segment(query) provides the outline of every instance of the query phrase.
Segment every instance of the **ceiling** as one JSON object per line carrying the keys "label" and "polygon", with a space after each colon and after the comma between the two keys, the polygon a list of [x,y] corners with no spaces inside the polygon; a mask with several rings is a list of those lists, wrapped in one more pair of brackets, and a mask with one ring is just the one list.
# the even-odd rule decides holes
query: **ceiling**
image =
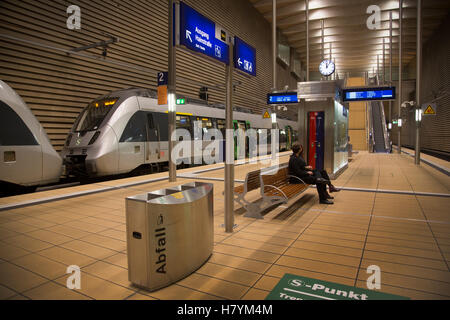
{"label": "ceiling", "polygon": [[[377,69],[377,55],[382,67],[383,39],[385,39],[385,54],[386,68],[389,64],[389,12],[392,11],[393,27],[393,66],[398,67],[399,6],[399,0],[309,0],[309,20],[310,72],[317,71],[322,58],[322,35],[321,22],[323,18],[324,28],[324,50],[325,58],[329,58],[331,44],[332,59],[335,59],[337,71],[341,77],[347,72],[353,73],[372,72]],[[277,27],[288,40],[288,44],[298,52],[303,66],[306,64],[306,5],[305,0],[277,0]],[[416,48],[417,0],[403,0],[403,66],[407,65],[416,55]],[[423,44],[433,34],[450,11],[450,0],[422,0]],[[381,19],[380,30],[369,30],[366,24],[370,14],[366,13],[370,5],[378,5],[381,10]],[[256,9],[265,17],[268,22],[272,24],[272,0],[249,0]]]}

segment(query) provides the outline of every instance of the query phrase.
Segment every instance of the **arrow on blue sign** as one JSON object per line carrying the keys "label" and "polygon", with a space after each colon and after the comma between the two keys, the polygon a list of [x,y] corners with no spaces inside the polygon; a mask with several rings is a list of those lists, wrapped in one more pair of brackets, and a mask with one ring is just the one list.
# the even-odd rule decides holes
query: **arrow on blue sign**
{"label": "arrow on blue sign", "polygon": [[191,31],[187,30],[186,31],[186,39],[189,39],[191,43],[193,42],[191,36]]}

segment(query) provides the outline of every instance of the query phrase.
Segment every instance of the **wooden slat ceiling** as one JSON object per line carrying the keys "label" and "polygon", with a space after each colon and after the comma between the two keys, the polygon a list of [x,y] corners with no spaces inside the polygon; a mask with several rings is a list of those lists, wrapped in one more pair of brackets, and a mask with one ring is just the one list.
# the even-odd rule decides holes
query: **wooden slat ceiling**
{"label": "wooden slat ceiling", "polygon": [[[399,4],[399,0],[309,0],[310,71],[316,71],[322,58],[322,41],[321,20],[324,19],[324,50],[325,58],[329,57],[331,44],[332,58],[336,60],[336,68],[339,74],[347,72],[371,72],[377,65],[377,55],[380,55],[380,66],[383,52],[383,37],[385,41],[385,53],[386,63],[388,63],[389,47],[389,12],[392,11],[393,21],[393,66],[398,67]],[[277,26],[287,38],[290,46],[296,49],[300,56],[303,65],[306,65],[306,0],[277,0]],[[407,65],[416,55],[416,32],[417,0],[403,0],[403,66]],[[450,0],[422,0],[423,26],[423,44],[429,38],[450,12]],[[367,9],[371,5],[378,5],[381,10],[381,28],[377,30],[368,30],[366,23],[368,18]],[[249,0],[253,6],[272,24],[272,0]]]}

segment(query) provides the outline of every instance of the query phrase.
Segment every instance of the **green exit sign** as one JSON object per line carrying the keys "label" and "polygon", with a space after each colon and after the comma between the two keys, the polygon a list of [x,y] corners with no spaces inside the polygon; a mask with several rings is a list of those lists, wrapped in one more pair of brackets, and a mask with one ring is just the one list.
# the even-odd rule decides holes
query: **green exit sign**
{"label": "green exit sign", "polygon": [[186,103],[186,99],[184,98],[180,98],[176,100],[176,104],[179,105],[185,105]]}

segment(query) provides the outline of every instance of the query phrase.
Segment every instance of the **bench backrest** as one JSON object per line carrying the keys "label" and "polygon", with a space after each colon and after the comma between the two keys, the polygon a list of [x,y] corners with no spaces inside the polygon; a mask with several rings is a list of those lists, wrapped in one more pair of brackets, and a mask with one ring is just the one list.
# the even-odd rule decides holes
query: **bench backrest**
{"label": "bench backrest", "polygon": [[244,186],[244,193],[249,192],[260,188],[260,176],[261,170],[257,170],[247,173]]}
{"label": "bench backrest", "polygon": [[277,169],[273,169],[262,173],[261,176],[261,180],[264,185],[271,185],[276,186],[288,182],[288,167],[281,167]]}

